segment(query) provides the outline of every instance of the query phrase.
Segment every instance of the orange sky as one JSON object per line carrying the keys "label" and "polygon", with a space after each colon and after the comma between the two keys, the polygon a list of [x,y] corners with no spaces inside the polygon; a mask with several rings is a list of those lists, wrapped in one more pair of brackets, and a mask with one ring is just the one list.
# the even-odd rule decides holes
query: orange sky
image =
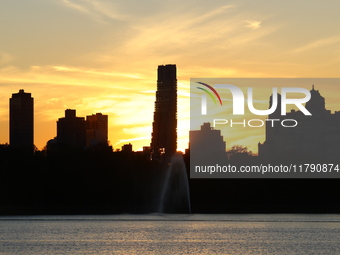
{"label": "orange sky", "polygon": [[[155,96],[157,66],[161,64],[176,64],[178,69],[178,148],[182,150],[187,147],[189,124],[189,85],[191,77],[339,77],[340,63],[340,19],[338,12],[340,5],[339,1],[298,1],[228,1],[150,1],[118,0],[114,2],[106,0],[34,0],[28,1],[13,0],[0,2],[0,143],[8,142],[8,98],[21,89],[31,93],[35,100],[35,143],[40,150],[48,140],[56,136],[56,119],[63,116],[66,108],[76,109],[78,117],[100,112],[109,115],[109,139],[114,148],[119,148],[125,143],[132,142],[135,151],[150,143],[151,128]],[[338,99],[320,85],[319,90],[326,99],[327,109],[340,110],[334,102]]]}

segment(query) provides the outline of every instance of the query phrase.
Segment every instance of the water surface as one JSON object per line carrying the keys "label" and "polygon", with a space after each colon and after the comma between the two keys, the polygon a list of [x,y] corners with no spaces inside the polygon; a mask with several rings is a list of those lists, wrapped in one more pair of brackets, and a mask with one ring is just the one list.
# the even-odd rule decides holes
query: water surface
{"label": "water surface", "polygon": [[117,215],[113,216],[22,216],[0,217],[0,248],[1,254],[340,254],[340,215],[334,215]]}

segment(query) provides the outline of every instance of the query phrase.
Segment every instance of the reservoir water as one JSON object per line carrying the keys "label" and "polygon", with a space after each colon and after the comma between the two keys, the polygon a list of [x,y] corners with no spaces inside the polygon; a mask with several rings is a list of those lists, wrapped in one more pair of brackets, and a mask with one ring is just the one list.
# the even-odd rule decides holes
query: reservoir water
{"label": "reservoir water", "polygon": [[6,254],[340,254],[340,215],[255,215],[249,214],[233,215],[118,215],[64,216],[0,216],[0,254]]}

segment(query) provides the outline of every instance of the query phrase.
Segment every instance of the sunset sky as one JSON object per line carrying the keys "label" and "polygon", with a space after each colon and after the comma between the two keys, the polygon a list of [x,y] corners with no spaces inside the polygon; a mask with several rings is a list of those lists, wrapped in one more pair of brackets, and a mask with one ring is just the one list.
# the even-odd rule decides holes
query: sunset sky
{"label": "sunset sky", "polygon": [[[0,2],[0,143],[9,142],[9,97],[21,89],[31,93],[35,101],[35,144],[41,150],[48,140],[56,137],[56,120],[64,115],[64,109],[77,109],[77,116],[82,117],[99,112],[109,115],[109,140],[114,148],[120,148],[123,144],[131,142],[135,151],[150,144],[158,64],[176,64],[178,73],[178,149],[183,150],[188,146],[189,116],[189,91],[190,78],[199,77],[271,77],[275,78],[302,77],[339,77],[340,67],[340,4],[339,0],[319,1],[254,1],[190,0],[186,1],[86,0],[9,0]],[[329,110],[340,110],[335,95],[320,84],[315,84],[325,98]],[[252,146],[244,141],[245,146]]]}

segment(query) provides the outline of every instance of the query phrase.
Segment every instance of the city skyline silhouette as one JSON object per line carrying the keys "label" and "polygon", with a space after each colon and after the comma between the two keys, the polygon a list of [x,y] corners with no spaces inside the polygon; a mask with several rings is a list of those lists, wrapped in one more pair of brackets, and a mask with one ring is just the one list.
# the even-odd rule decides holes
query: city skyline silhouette
{"label": "city skyline silhouette", "polygon": [[[152,137],[150,142],[150,146],[145,146],[143,148],[149,147],[151,160],[156,160],[169,162],[172,156],[177,151],[177,76],[176,65],[167,64],[158,66],[157,92],[155,98],[155,104]],[[49,140],[44,148],[48,150],[54,150],[58,147],[61,148],[65,147],[69,149],[79,149],[83,150],[87,147],[99,144],[105,146],[109,146],[108,135],[108,115],[98,113],[86,116],[86,121],[84,117],[76,117],[76,109],[65,109],[65,117],[58,118],[55,138]],[[19,89],[19,93],[13,93],[10,99],[10,135],[11,139],[9,145],[13,148],[27,149],[32,152],[35,148],[33,136],[34,132],[34,103],[30,93],[25,93],[23,89]],[[122,149],[129,145],[125,144]]]}
{"label": "city skyline silhouette", "polygon": [[[240,145],[244,147],[248,147],[250,150],[249,144],[236,143],[232,143],[228,140],[225,140],[228,146],[228,149],[232,148],[231,147],[236,145]],[[126,141],[117,146],[114,146],[113,149],[118,149],[122,146],[121,145],[125,144],[131,143],[130,141]],[[47,142],[57,136],[57,129],[54,131],[56,132],[54,136],[49,138],[46,142],[45,141],[44,147],[46,146]],[[143,146],[144,147],[151,145],[152,141],[152,137],[150,138],[151,142],[151,143],[146,142]],[[243,133],[239,131],[238,132],[242,135],[240,136],[246,137],[247,135],[247,133]],[[321,107],[325,108],[325,101],[324,99],[323,104]],[[260,140],[261,145],[264,141],[265,142],[266,137],[265,136],[261,143],[261,141]],[[156,94],[156,96],[156,102],[154,98],[153,101],[155,104],[158,99]],[[257,143],[253,143],[255,144],[251,144],[251,146],[257,146]],[[311,92],[317,91],[314,89],[314,85],[313,86],[313,90],[312,88]],[[138,149],[134,148],[134,150],[138,150],[141,151],[145,149]],[[314,99],[316,93],[312,93]],[[287,114],[292,114],[293,111],[296,112],[295,110],[294,110]],[[330,110],[326,111],[330,114],[331,111]],[[172,151],[175,151],[175,149],[172,149]],[[299,115],[298,112],[295,114]],[[23,90],[18,91],[21,92],[19,91],[23,92]],[[263,127],[263,131],[264,129],[266,127]],[[268,136],[268,131],[267,133],[267,138]],[[143,134],[144,136],[148,134]],[[89,143],[87,142],[85,141],[85,143]],[[187,147],[185,149],[189,147],[187,145]],[[317,93],[319,93],[318,90]],[[183,152],[185,151],[183,150],[182,150]],[[326,102],[327,104],[327,99]],[[189,130],[188,133],[189,135]]]}
{"label": "city skyline silhouette", "polygon": [[[85,1],[69,0],[78,4],[72,6],[64,1],[42,3],[38,1],[19,4],[14,1],[1,3],[1,13],[6,23],[2,28],[3,42],[0,53],[0,143],[9,142],[8,131],[8,99],[11,94],[22,89],[31,93],[37,101],[35,105],[35,124],[40,123],[35,128],[35,144],[41,150],[48,140],[55,136],[55,120],[63,116],[64,109],[76,109],[80,117],[99,112],[111,115],[109,126],[111,144],[116,148],[129,141],[137,151],[143,148],[150,139],[152,127],[156,73],[156,65],[175,62],[178,67],[178,148],[183,151],[188,146],[189,82],[190,77],[288,77],[338,77],[338,61],[335,53],[340,43],[334,22],[339,18],[335,12],[337,5],[333,2],[318,10],[320,15],[328,19],[315,19],[314,8],[319,5],[313,1],[304,6],[287,3],[278,8],[278,3],[241,3],[231,5],[219,0],[212,3],[188,1],[187,6],[175,5],[171,8],[162,2],[155,6],[151,4],[143,6],[139,3],[131,9],[128,2],[122,2],[116,6],[105,1],[99,0],[96,8]],[[323,95],[327,98],[327,109],[336,109],[336,95],[328,92],[328,87]],[[300,11],[309,22],[301,21]],[[274,17],[268,17],[268,13],[275,13]],[[249,12],[254,13],[251,19],[248,15]],[[287,13],[293,14],[289,19]]]}

